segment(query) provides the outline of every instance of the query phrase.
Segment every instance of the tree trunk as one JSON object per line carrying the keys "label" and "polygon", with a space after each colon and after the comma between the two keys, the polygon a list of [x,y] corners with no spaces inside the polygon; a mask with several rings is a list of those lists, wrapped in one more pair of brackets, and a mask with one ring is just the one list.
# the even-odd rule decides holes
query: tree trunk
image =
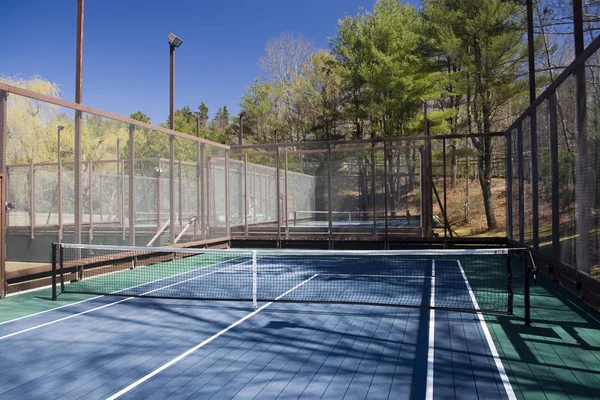
{"label": "tree trunk", "polygon": [[451,139],[450,142],[450,152],[451,174],[451,189],[455,189],[458,178],[458,167],[457,146],[457,142],[456,144],[457,139]]}
{"label": "tree trunk", "polygon": [[491,174],[492,176],[491,159],[492,149],[490,137],[485,137],[478,140],[474,139],[474,144],[479,153],[478,158],[478,170],[479,180],[482,191],[486,218],[488,229],[497,229],[497,223],[493,207],[491,188]]}

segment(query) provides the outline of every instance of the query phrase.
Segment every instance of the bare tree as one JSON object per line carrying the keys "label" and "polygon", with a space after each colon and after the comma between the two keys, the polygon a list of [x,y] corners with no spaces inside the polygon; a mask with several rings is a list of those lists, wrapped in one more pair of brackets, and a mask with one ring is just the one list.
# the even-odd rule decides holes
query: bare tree
{"label": "bare tree", "polygon": [[276,81],[286,83],[290,83],[295,75],[299,74],[303,64],[307,61],[314,50],[314,42],[304,36],[300,33],[288,32],[284,32],[277,37],[269,39],[265,46],[266,55],[260,58],[259,63],[260,67]]}

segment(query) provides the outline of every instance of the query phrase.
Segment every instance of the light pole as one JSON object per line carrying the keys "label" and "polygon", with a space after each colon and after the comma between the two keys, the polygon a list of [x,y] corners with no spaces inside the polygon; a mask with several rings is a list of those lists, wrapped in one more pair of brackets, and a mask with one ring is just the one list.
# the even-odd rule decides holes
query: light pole
{"label": "light pole", "polygon": [[[174,184],[175,178],[174,169],[174,136],[170,134],[169,149],[170,147],[169,183],[170,227],[170,244],[174,244],[175,240],[175,233],[174,229],[175,223],[175,191]],[[183,40],[172,33],[169,33],[168,38],[170,49],[170,117],[169,126],[172,131],[174,128],[174,57],[175,49],[179,47],[183,42]]]}
{"label": "light pole", "polygon": [[194,114],[192,114],[192,117],[194,117],[196,121],[196,137],[200,138],[200,117]]}
{"label": "light pole", "polygon": [[244,135],[243,120],[246,112],[242,111],[239,118],[240,120],[240,128],[238,140],[238,145],[243,145],[243,133]]}
{"label": "light pole", "polygon": [[170,129],[174,129],[174,67],[175,49],[179,47],[183,42],[183,40],[172,33],[168,34],[168,40],[170,47],[170,115]]}

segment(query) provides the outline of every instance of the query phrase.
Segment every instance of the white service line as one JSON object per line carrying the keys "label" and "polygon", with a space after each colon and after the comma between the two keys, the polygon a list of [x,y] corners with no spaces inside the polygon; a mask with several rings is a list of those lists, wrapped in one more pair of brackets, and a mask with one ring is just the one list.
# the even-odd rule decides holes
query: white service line
{"label": "white service line", "polygon": [[429,334],[428,343],[427,366],[426,396],[426,400],[433,400],[434,377],[434,373],[435,333],[435,310],[433,307],[435,307],[435,260],[432,260],[431,286],[430,295],[430,306],[431,308],[429,312]]}
{"label": "white service line", "polygon": [[[37,329],[60,322],[95,311],[131,300],[137,297],[126,297],[124,299],[97,307],[75,314],[70,315],[56,320],[51,321],[9,334],[0,337],[1,340]],[[239,264],[235,264],[224,268],[194,277],[178,282],[142,293],[140,296],[146,295],[167,288],[181,284],[213,274],[233,267],[237,267],[248,262],[248,261]]]}
{"label": "white service line", "polygon": [[[198,350],[235,327],[258,313],[273,304],[273,302],[269,302],[224,329],[183,353],[141,378],[106,399],[107,400],[115,400],[165,370]],[[318,274],[315,274],[284,293],[274,300],[278,300],[318,276]]]}
{"label": "white service line", "polygon": [[36,316],[53,311],[83,303],[88,301],[97,299],[105,296],[103,295],[99,295],[101,296],[97,296],[79,301],[61,306],[53,308],[32,314],[12,319],[7,321],[1,322],[0,321],[0,325],[1,325],[25,319]]}
{"label": "white service line", "polygon": [[[27,315],[9,320],[8,321],[0,322],[0,325],[6,324],[18,321],[40,315],[46,313],[64,308],[69,307],[93,300],[103,297],[106,297],[106,294],[97,296],[61,306],[53,308],[39,312],[33,314]],[[110,293],[113,294],[117,294],[123,291],[133,289],[145,285],[152,283],[159,282],[163,280],[169,279],[177,276],[189,273],[194,271],[187,271],[168,277],[159,279],[123,289]],[[221,264],[233,261],[235,259],[232,259],[203,267],[196,270],[197,271],[201,269],[213,267]],[[19,293],[11,294],[11,296],[16,296],[28,292],[34,291],[41,290],[45,288],[50,288],[51,286],[46,287],[33,289],[28,291],[24,291]],[[101,277],[108,275],[109,274],[102,274],[104,275],[95,276],[87,279],[93,279]],[[243,263],[237,264],[242,265]]]}
{"label": "white service line", "polygon": [[[515,400],[517,399],[498,352],[496,348],[484,318],[481,312],[476,312],[479,320],[485,337],[489,347],[497,369],[509,400]],[[458,265],[468,290],[469,294],[476,310],[480,308],[473,292],[465,272],[459,259],[457,261]]]}

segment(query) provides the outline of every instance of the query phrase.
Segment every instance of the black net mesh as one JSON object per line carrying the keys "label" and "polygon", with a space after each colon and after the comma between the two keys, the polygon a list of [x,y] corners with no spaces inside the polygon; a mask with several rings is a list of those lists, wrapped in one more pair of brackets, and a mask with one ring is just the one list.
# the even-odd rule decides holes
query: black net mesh
{"label": "black net mesh", "polygon": [[[76,245],[62,244],[59,249],[60,259],[58,273],[61,292],[195,299],[226,300],[322,302],[373,304],[509,312],[512,288],[511,255],[506,249],[487,250],[387,251],[382,252],[356,251],[288,251],[212,250]],[[80,280],[73,280],[73,272],[82,269]]]}

